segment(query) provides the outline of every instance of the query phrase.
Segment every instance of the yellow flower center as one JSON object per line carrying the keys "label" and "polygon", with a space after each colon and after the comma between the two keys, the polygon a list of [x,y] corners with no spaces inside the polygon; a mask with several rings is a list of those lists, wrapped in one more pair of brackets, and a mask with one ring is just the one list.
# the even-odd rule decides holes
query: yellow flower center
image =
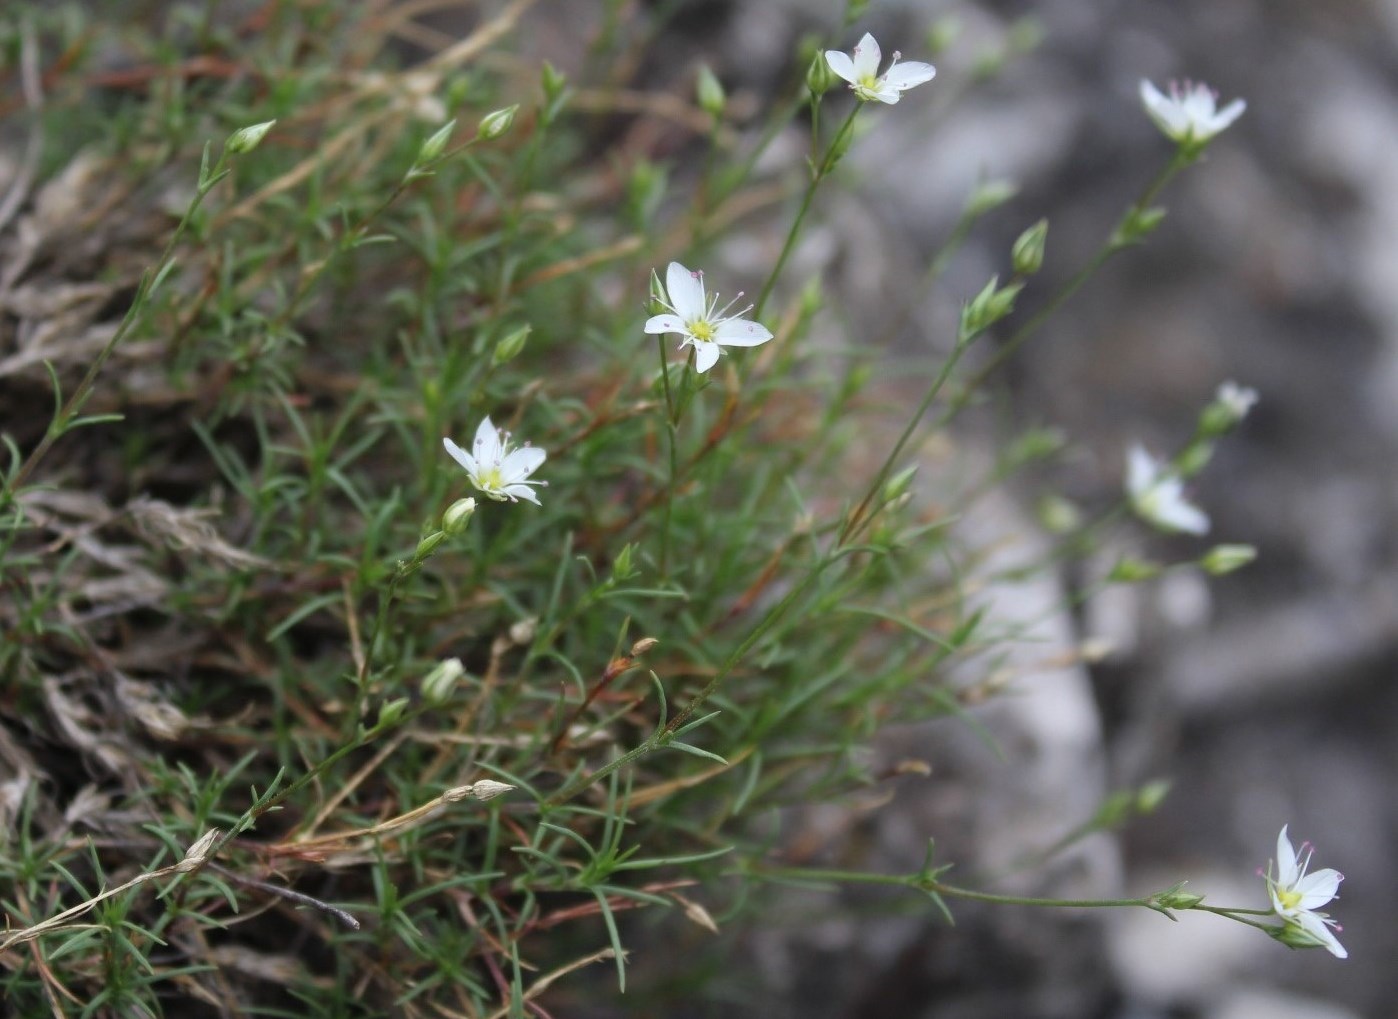
{"label": "yellow flower center", "polygon": [[1302,895],[1294,889],[1278,889],[1277,894],[1278,900],[1284,908],[1289,909],[1297,907],[1300,903],[1302,899]]}
{"label": "yellow flower center", "polygon": [[498,465],[487,468],[481,472],[479,478],[480,487],[484,490],[491,491],[500,491],[504,486],[502,475]]}
{"label": "yellow flower center", "polygon": [[686,324],[691,335],[696,339],[702,341],[713,342],[715,334],[715,330],[713,325],[707,320],[701,319]]}

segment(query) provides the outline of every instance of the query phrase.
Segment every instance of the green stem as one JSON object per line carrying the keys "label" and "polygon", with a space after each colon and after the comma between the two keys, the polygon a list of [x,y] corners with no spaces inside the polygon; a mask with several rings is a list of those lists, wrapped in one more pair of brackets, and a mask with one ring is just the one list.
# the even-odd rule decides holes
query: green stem
{"label": "green stem", "polygon": [[662,525],[660,563],[660,575],[662,579],[668,574],[668,561],[674,493],[678,475],[677,456],[677,433],[678,419],[669,380],[669,372],[663,335],[656,336],[659,355],[661,376],[666,405],[665,427],[668,442],[669,466],[667,486],[664,502],[664,513]]}
{"label": "green stem", "polygon": [[779,256],[754,306],[753,315],[754,320],[760,320],[765,305],[796,243],[818,187],[833,168],[845,148],[860,106],[856,103],[818,163],[813,163],[810,180],[807,185],[797,214],[788,233]]}
{"label": "green stem", "polygon": [[1108,259],[1131,244],[1131,240],[1122,238],[1122,227],[1147,210],[1161,190],[1185,167],[1197,159],[1197,155],[1178,148],[1169,163],[1155,176],[1132,204],[1099,250],[1053,296],[1046,305],[1021,326],[969,380],[936,423],[938,429],[951,421],[969,402],[976,389],[1007,360],[1017,352],[1060,307],[1080,290]]}

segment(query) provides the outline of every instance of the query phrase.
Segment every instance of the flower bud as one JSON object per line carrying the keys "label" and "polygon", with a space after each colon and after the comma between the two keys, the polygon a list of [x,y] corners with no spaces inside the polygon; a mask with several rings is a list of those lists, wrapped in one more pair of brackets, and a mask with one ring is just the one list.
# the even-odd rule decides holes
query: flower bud
{"label": "flower bud", "polygon": [[994,179],[979,183],[968,200],[965,211],[968,216],[979,217],[1010,200],[1018,191],[1018,186],[1008,180]]}
{"label": "flower bud", "polygon": [[208,858],[214,844],[222,834],[218,828],[212,828],[204,834],[190,846],[182,860],[175,866],[175,870],[181,873],[188,873],[203,865]]}
{"label": "flower bud", "polygon": [[638,640],[633,644],[630,653],[632,657],[639,657],[645,654],[659,644],[658,638],[646,637]]}
{"label": "flower bud", "polygon": [[1112,235],[1110,242],[1111,247],[1121,247],[1140,242],[1158,227],[1165,217],[1166,209],[1159,207],[1139,208],[1133,207],[1125,215]]}
{"label": "flower bud", "polygon": [[983,289],[969,302],[962,309],[960,337],[963,342],[976,336],[1013,311],[1014,301],[1024,285],[1016,283],[998,289],[998,277],[992,277]]}
{"label": "flower bud", "polygon": [[466,673],[460,658],[453,658],[442,660],[422,681],[420,690],[425,701],[434,704],[444,703],[450,696],[460,678]]}
{"label": "flower bud", "polygon": [[632,564],[633,548],[631,544],[626,544],[614,559],[611,573],[613,579],[618,581],[626,579],[632,575]]}
{"label": "flower bud", "polygon": [[1039,270],[1044,258],[1048,221],[1042,219],[1020,234],[1012,247],[1012,265],[1015,272],[1024,275],[1031,275]]}
{"label": "flower bud", "polygon": [[702,64],[699,69],[696,86],[696,95],[699,106],[707,113],[716,120],[722,116],[726,102],[726,96],[722,85],[707,64]]}
{"label": "flower bud", "polygon": [[806,87],[813,99],[818,99],[834,86],[836,79],[823,52],[817,52],[812,59],[805,76]]}
{"label": "flower bud", "polygon": [[883,500],[887,503],[891,503],[907,493],[912,481],[918,470],[918,465],[912,465],[899,472],[885,483],[883,491]]}
{"label": "flower bud", "polygon": [[1037,507],[1037,514],[1040,524],[1051,534],[1067,534],[1077,529],[1082,524],[1082,513],[1075,503],[1060,495],[1048,494],[1039,500]]}
{"label": "flower bud", "polygon": [[560,98],[567,84],[566,76],[547,61],[544,61],[541,76],[541,86],[547,103],[553,104]]}
{"label": "flower bud", "polygon": [[453,118],[423,142],[419,149],[415,162],[415,166],[429,163],[438,158],[444,150],[455,128],[456,122]]}
{"label": "flower bud", "polygon": [[422,538],[419,542],[414,554],[414,560],[418,561],[428,558],[447,536],[445,530],[438,530]]}
{"label": "flower bud", "polygon": [[493,140],[499,138],[511,128],[520,104],[514,104],[507,107],[489,113],[480,120],[478,127],[478,138],[485,140]]}
{"label": "flower bud", "polygon": [[1153,904],[1163,909],[1188,910],[1198,906],[1206,896],[1183,891],[1183,882],[1151,897]]}
{"label": "flower bud", "polygon": [[444,513],[442,519],[442,531],[451,536],[459,535],[465,531],[476,508],[476,502],[472,497],[459,499],[452,503]]}
{"label": "flower bud", "polygon": [[266,122],[242,128],[230,135],[225,144],[225,151],[230,154],[236,155],[250,152],[257,147],[267,133],[277,121],[272,120]]}
{"label": "flower bud", "polygon": [[1230,381],[1220,386],[1213,402],[1207,406],[1201,415],[1199,426],[1200,432],[1209,437],[1220,436],[1230,431],[1245,418],[1258,398],[1257,392],[1251,388],[1241,387]]}
{"label": "flower bud", "polygon": [[1108,581],[1129,583],[1151,579],[1161,572],[1160,565],[1150,561],[1137,559],[1130,557],[1123,557],[1116,563],[1108,576]]}
{"label": "flower bud", "polygon": [[502,365],[512,360],[523,350],[526,341],[532,330],[532,325],[525,324],[505,336],[496,346],[492,355],[492,363],[496,366]]}
{"label": "flower bud", "polygon": [[1140,814],[1149,814],[1154,812],[1168,795],[1171,785],[1170,780],[1158,779],[1146,783],[1136,791],[1135,809]]}
{"label": "flower bud", "polygon": [[375,728],[380,729],[394,725],[404,716],[409,703],[409,698],[401,697],[384,703],[380,708]]}
{"label": "flower bud", "polygon": [[487,801],[515,789],[514,785],[486,779],[477,781],[470,786],[471,795],[482,801]]}
{"label": "flower bud", "polygon": [[510,640],[517,646],[522,646],[532,643],[535,637],[537,628],[537,617],[528,617],[511,625],[508,632]]}
{"label": "flower bud", "polygon": [[1254,546],[1243,544],[1221,544],[1210,549],[1199,561],[1200,567],[1210,574],[1216,576],[1224,575],[1250,564],[1257,556],[1257,551]]}

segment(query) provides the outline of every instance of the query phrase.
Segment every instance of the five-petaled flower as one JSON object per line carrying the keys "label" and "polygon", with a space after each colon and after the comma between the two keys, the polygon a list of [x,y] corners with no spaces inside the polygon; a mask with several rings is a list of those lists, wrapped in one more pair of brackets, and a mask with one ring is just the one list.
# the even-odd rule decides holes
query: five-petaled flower
{"label": "five-petaled flower", "polygon": [[1217,109],[1217,93],[1204,83],[1171,82],[1168,95],[1159,91],[1151,82],[1143,79],[1140,83],[1140,96],[1147,112],[1165,135],[1183,146],[1199,148],[1229,126],[1244,112],[1247,103],[1241,98],[1234,100],[1221,109]]}
{"label": "five-petaled flower", "polygon": [[512,450],[509,432],[498,430],[487,416],[478,427],[471,452],[466,452],[449,438],[444,437],[443,444],[448,454],[465,469],[473,485],[489,498],[500,501],[523,499],[540,504],[530,486],[547,485],[547,481],[529,481],[529,476],[543,464],[546,458],[545,450],[527,445]]}
{"label": "five-petaled flower", "polygon": [[1341,930],[1340,925],[1317,909],[1335,898],[1343,875],[1330,867],[1307,874],[1314,847],[1304,842],[1299,857],[1293,848],[1284,825],[1277,839],[1277,873],[1274,879],[1269,869],[1266,878],[1273,909],[1288,925],[1298,927],[1317,944],[1324,947],[1339,959],[1347,958],[1347,952],[1329,929]]}
{"label": "five-petaled flower", "polygon": [[876,100],[890,105],[898,102],[903,92],[932,79],[936,73],[934,65],[915,61],[899,64],[901,54],[894,52],[892,63],[883,75],[877,74],[882,55],[879,45],[871,34],[866,33],[850,54],[833,50],[825,51],[825,58],[832,71],[847,82],[861,101]]}
{"label": "five-petaled flower", "polygon": [[701,373],[708,371],[718,360],[721,346],[752,347],[772,340],[772,333],[760,324],[740,317],[752,306],[732,315],[725,314],[742,293],[720,310],[717,306],[718,298],[716,294],[710,299],[706,296],[702,272],[692,272],[677,262],[671,262],[667,268],[664,298],[655,297],[668,311],[648,319],[643,330],[649,334],[677,333],[683,336],[681,348],[689,344],[695,348],[695,369]]}
{"label": "five-petaled flower", "polygon": [[1209,530],[1209,519],[1202,511],[1188,502],[1183,495],[1184,481],[1171,467],[1156,460],[1141,445],[1134,445],[1129,449],[1126,488],[1133,510],[1147,522],[1162,530],[1203,535]]}

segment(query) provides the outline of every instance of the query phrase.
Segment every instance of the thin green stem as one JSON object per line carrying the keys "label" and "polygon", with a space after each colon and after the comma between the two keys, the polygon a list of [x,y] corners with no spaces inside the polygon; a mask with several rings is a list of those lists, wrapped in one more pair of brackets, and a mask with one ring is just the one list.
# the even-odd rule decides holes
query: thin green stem
{"label": "thin green stem", "polygon": [[753,319],[760,320],[763,310],[798,239],[815,194],[821,182],[827,177],[848,144],[848,138],[860,107],[856,103],[820,160],[812,163],[811,176],[804,193],[796,216],[790,228],[779,256],[760,293],[753,310]]}
{"label": "thin green stem", "polygon": [[662,579],[668,575],[668,563],[674,492],[678,477],[677,452],[677,415],[670,384],[668,363],[665,352],[664,335],[656,335],[661,377],[666,406],[665,427],[667,437],[669,466],[662,527],[659,568]]}

